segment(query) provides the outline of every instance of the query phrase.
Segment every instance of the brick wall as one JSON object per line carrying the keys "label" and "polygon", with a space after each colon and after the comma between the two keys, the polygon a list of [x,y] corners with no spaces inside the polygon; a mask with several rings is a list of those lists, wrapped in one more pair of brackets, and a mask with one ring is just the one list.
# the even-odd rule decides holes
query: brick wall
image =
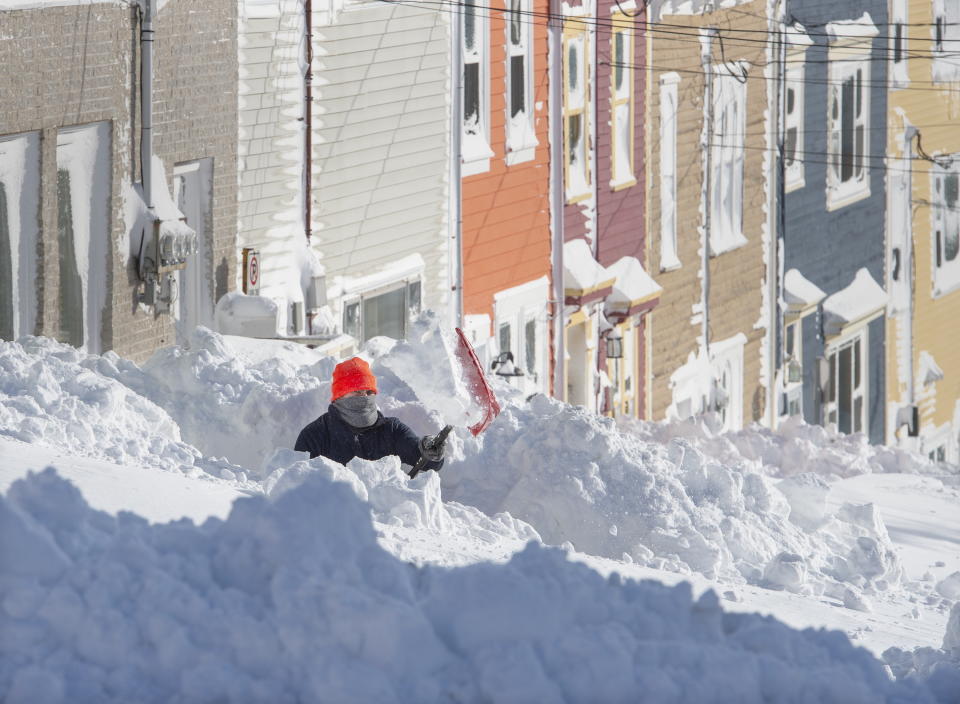
{"label": "brick wall", "polygon": [[[112,173],[110,219],[107,252],[107,300],[99,333],[103,347],[135,360],[145,360],[157,347],[174,342],[171,316],[154,316],[138,307],[135,264],[128,260],[123,196],[126,184],[139,179],[139,26],[135,9],[111,4],[83,5],[0,12],[0,90],[5,108],[0,113],[0,136],[38,130],[41,135],[41,221],[35,295],[39,298],[36,334],[56,336],[59,325],[56,144],[59,128],[101,121],[110,122]],[[214,158],[213,230],[217,297],[234,286],[236,202],[236,7],[224,0],[200,4],[171,0],[155,22],[156,44],[154,132],[156,151],[170,170],[175,162],[203,157]]]}

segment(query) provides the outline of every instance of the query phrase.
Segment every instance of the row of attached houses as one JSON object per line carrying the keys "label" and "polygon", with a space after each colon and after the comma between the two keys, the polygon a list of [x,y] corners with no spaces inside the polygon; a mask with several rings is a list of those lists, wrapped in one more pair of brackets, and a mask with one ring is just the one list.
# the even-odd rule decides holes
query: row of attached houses
{"label": "row of attached houses", "polygon": [[145,359],[159,346],[188,341],[197,324],[229,333],[292,339],[347,355],[375,336],[405,337],[414,314],[429,308],[466,332],[487,369],[529,394],[544,392],[607,415],[659,420],[712,412],[725,430],[759,422],[773,428],[793,416],[919,450],[938,460],[960,461],[960,201],[960,2],[954,0],[833,1],[527,0],[441,3],[424,0],[291,0],[92,2],[7,1],[0,19],[0,338],[44,334],[88,350]]}

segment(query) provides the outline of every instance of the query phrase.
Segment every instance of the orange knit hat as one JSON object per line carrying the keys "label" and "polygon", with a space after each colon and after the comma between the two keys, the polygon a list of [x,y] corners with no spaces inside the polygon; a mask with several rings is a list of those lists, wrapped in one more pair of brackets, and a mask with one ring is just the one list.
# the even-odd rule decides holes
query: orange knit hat
{"label": "orange knit hat", "polygon": [[371,371],[368,363],[359,357],[353,357],[337,365],[334,370],[332,378],[331,401],[335,401],[351,391],[364,390],[370,390],[377,391],[377,385],[376,378]]}

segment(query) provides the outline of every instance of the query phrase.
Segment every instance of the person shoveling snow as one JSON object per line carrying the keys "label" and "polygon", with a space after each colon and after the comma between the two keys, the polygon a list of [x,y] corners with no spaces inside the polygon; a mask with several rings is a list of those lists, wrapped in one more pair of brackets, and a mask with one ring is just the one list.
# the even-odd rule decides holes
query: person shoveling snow
{"label": "person shoveling snow", "polygon": [[295,444],[294,450],[309,452],[311,458],[323,456],[345,465],[356,456],[366,460],[377,460],[390,455],[397,455],[403,463],[414,467],[417,472],[423,470],[440,470],[443,464],[444,444],[448,430],[437,436],[418,437],[409,427],[396,418],[384,416],[377,408],[377,381],[367,362],[357,356],[337,364],[333,373],[330,405],[327,412],[306,426],[300,433]]}

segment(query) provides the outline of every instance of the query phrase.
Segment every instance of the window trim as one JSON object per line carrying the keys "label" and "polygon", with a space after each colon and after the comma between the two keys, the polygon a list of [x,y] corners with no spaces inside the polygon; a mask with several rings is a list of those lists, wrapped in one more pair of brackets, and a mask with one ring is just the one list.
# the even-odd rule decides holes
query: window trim
{"label": "window trim", "polygon": [[[869,197],[871,193],[870,143],[871,131],[871,86],[872,66],[870,45],[860,42],[831,47],[829,57],[829,81],[827,101],[827,159],[826,202],[828,211],[837,210]],[[847,181],[837,180],[842,176],[836,172],[842,168],[843,123],[844,119],[842,90],[844,81],[853,78],[855,87],[858,70],[860,72],[861,104],[861,120],[859,125],[855,110],[852,142],[855,150],[857,128],[863,128],[863,147],[859,159],[862,164],[862,176],[857,177],[854,164],[854,176]],[[833,116],[834,100],[839,100],[837,118]],[[834,152],[835,140],[840,146],[840,152]],[[855,165],[858,157],[854,150],[852,156]],[[857,97],[855,93],[853,100],[856,105]]]}
{"label": "window trim", "polygon": [[[869,360],[868,328],[864,324],[854,331],[831,340],[825,347],[824,354],[829,370],[829,375],[826,386],[827,390],[822,409],[822,419],[825,426],[834,425],[839,433],[839,405],[840,396],[839,371],[840,354],[842,350],[855,345],[860,345],[860,385],[856,389],[851,378],[851,430],[849,434],[860,432],[869,436],[869,402],[870,394],[869,373],[870,369]],[[862,400],[861,407],[861,429],[856,431],[856,421],[853,415],[853,410],[858,395]],[[834,377],[834,364],[830,362],[830,357],[836,355],[836,377]],[[831,398],[831,388],[836,391],[836,401]],[[836,413],[836,420],[830,421],[831,413]]]}
{"label": "window trim", "polygon": [[[804,56],[802,53],[799,58],[788,58],[785,74],[784,119],[784,142],[786,146],[787,134],[791,128],[796,129],[797,135],[794,147],[794,159],[792,164],[786,164],[786,153],[784,153],[784,186],[787,193],[803,188],[805,184],[804,144],[805,140],[805,65]],[[794,98],[795,110],[791,113],[787,113],[788,97],[786,90],[794,90]]]}
{"label": "window trim", "polygon": [[[481,5],[475,0],[467,0],[460,15],[463,24],[461,49],[462,55],[461,73],[464,90],[463,110],[466,111],[466,67],[470,64],[477,64],[478,82],[478,128],[475,133],[468,131],[465,111],[461,123],[462,136],[461,143],[461,176],[467,176],[489,171],[490,161],[494,154],[490,146],[490,116],[489,57],[489,21]],[[468,15],[472,17],[475,27],[475,52],[468,51],[466,25]],[[467,6],[475,8],[471,14],[466,11]]]}
{"label": "window trim", "polygon": [[[953,167],[949,169],[939,165],[933,165],[930,170],[931,249],[932,297],[939,298],[960,289],[960,252],[950,261],[946,262],[945,242],[946,238],[945,233],[943,239],[938,239],[942,229],[953,228],[960,239],[960,212],[955,208],[950,210],[946,205],[943,187],[938,187],[938,181],[943,181],[948,176],[955,175],[960,182],[960,152],[951,155]],[[960,200],[956,207],[960,209]]]}
{"label": "window trim", "polygon": [[[677,231],[677,138],[678,134],[677,125],[679,114],[679,92],[680,76],[675,71],[660,75],[659,132],[659,157],[660,177],[657,182],[660,193],[660,271],[668,271],[680,268],[682,264],[679,258]],[[665,145],[669,148],[672,159],[672,176],[669,192],[664,187],[665,181],[664,174],[666,170]],[[664,115],[665,96],[671,96],[673,104],[672,115],[666,119]],[[672,216],[668,221],[664,219],[664,214],[669,209]]]}
{"label": "window trim", "polygon": [[[512,17],[514,12],[510,4],[512,0],[508,0],[505,15],[505,84],[506,135],[505,162],[509,166],[534,160],[536,148],[539,144],[535,129],[534,64],[535,60],[533,23],[523,16],[529,17],[531,10],[531,0],[516,0],[519,5],[518,15],[523,45],[519,48],[512,42]],[[524,56],[524,73],[523,80],[525,111],[525,124],[521,127],[515,124],[512,112],[513,64],[512,59],[516,56]]]}
{"label": "window trim", "polygon": [[[562,109],[563,121],[562,129],[564,157],[564,180],[565,200],[568,205],[584,201],[593,196],[590,145],[591,124],[590,119],[590,42],[585,19],[577,17],[569,17],[564,20],[562,43],[563,103]],[[575,115],[582,116],[581,136],[584,161],[584,191],[573,190],[570,176],[571,172],[571,156],[568,126],[570,118]],[[572,41],[582,39],[582,50],[579,71],[582,85],[583,105],[571,107],[569,88],[569,49]]]}
{"label": "window trim", "polygon": [[[711,98],[713,102],[713,123],[710,127],[709,137],[711,150],[710,201],[706,206],[711,209],[711,225],[709,235],[709,256],[718,256],[748,244],[743,231],[743,221],[746,157],[745,143],[747,96],[747,84],[737,79],[726,64],[715,64],[711,66],[713,73],[713,86]],[[733,193],[738,196],[738,206],[725,215],[720,187],[727,183],[722,174],[732,163]],[[737,124],[733,130],[724,129],[718,116],[725,107],[728,94],[740,106],[736,118]],[[746,61],[732,62],[745,72],[750,67]]]}
{"label": "window trim", "polygon": [[[404,293],[404,307],[408,314],[402,322],[404,340],[408,331],[409,319],[409,307],[408,303],[409,287],[414,284],[420,284],[420,310],[423,311],[423,300],[424,278],[422,274],[416,274],[356,293],[344,297],[341,303],[341,310],[340,319],[342,332],[356,339],[361,344],[365,344],[370,338],[364,338],[363,309],[364,301],[372,298],[376,298],[395,291],[403,289]],[[359,306],[358,315],[359,336],[347,331],[346,316],[348,307],[355,304]]]}
{"label": "window trim", "polygon": [[[903,89],[909,87],[910,82],[909,71],[909,4],[908,0],[892,0],[890,7],[890,65],[889,72],[891,89]],[[898,42],[897,32],[899,27],[899,45],[900,61],[897,60]]]}
{"label": "window trim", "polygon": [[[624,38],[625,46],[623,66],[610,65],[610,151],[611,161],[610,186],[612,190],[616,191],[631,187],[637,184],[635,164],[636,117],[635,102],[635,80],[633,64],[635,37],[631,20],[624,12],[614,12],[611,19],[610,46],[611,64],[615,64],[616,52],[616,43],[619,36]],[[618,129],[617,118],[618,107],[627,104],[629,145],[628,150],[628,163],[625,173],[621,178],[617,178],[619,170],[619,146],[617,142]],[[626,88],[626,95],[618,95],[616,84],[617,69],[621,70]]]}

